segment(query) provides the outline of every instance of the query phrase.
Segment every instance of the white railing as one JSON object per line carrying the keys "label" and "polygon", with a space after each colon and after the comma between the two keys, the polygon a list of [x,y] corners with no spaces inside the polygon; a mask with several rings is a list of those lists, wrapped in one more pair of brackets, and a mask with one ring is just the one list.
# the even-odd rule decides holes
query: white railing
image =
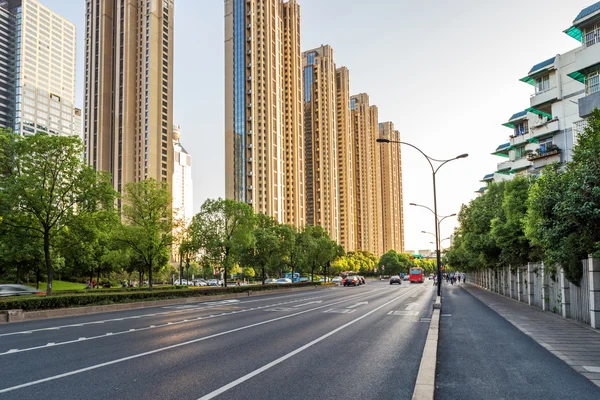
{"label": "white railing", "polygon": [[600,92],[600,75],[594,75],[587,78],[586,79],[586,95],[590,95],[594,93]]}
{"label": "white railing", "polygon": [[589,125],[588,124],[587,120],[583,119],[582,120],[576,121],[574,122],[572,128],[574,137],[575,136],[576,137],[584,132],[585,128]]}
{"label": "white railing", "polygon": [[589,47],[598,43],[600,43],[600,28],[598,28],[591,31],[586,32],[585,35],[583,39],[583,47]]}
{"label": "white railing", "polygon": [[556,89],[556,87],[557,86],[546,89],[542,89],[544,90],[537,91],[529,97],[534,97]]}

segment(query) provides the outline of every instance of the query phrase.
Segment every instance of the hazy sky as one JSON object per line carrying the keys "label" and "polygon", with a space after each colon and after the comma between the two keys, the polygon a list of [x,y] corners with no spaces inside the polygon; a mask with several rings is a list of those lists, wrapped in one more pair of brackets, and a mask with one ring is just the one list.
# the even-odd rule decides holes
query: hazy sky
{"label": "hazy sky", "polygon": [[[372,104],[378,105],[380,122],[393,120],[403,140],[416,145],[433,158],[446,159],[467,152],[470,157],[446,164],[437,175],[438,209],[441,216],[458,212],[461,205],[475,198],[483,176],[494,171],[501,158],[489,154],[500,144],[507,142],[511,130],[501,126],[512,114],[528,107],[533,87],[519,81],[534,64],[577,47],[578,43],[564,33],[581,9],[593,4],[594,0],[419,0],[298,0],[302,7],[302,49],[310,49],[326,43],[334,48],[337,66],[347,66],[351,71],[351,93],[368,92]],[[224,196],[224,0],[175,0],[175,76],[174,123],[181,125],[183,145],[193,157],[194,200],[196,212],[205,199]],[[433,236],[421,234],[422,230],[434,232],[433,216],[427,210],[408,206],[411,202],[433,207],[431,171],[426,161],[416,150],[403,146],[403,184],[404,188],[405,244],[407,249],[430,249]],[[39,0],[45,5],[77,24],[78,46],[77,94],[79,107],[83,105],[83,66],[85,0]],[[448,237],[456,225],[456,217],[442,222],[442,238]]]}

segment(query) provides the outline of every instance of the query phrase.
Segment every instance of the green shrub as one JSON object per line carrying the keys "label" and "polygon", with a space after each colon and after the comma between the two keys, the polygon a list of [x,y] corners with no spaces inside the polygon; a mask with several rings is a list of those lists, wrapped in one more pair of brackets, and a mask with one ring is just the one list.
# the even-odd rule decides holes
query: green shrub
{"label": "green shrub", "polygon": [[[16,297],[0,300],[0,310],[21,309],[25,311],[30,311],[111,304],[170,299],[190,297],[202,297],[233,293],[242,293],[250,290],[254,292],[281,289],[280,285],[254,285],[252,286],[212,287],[189,288],[171,287],[167,290],[157,289],[151,291],[146,288],[130,289],[126,291],[113,292],[114,289],[89,290],[83,293],[79,292],[75,294],[59,294],[51,296],[36,296]],[[289,285],[285,287],[295,287],[318,286],[318,283],[301,282]]]}

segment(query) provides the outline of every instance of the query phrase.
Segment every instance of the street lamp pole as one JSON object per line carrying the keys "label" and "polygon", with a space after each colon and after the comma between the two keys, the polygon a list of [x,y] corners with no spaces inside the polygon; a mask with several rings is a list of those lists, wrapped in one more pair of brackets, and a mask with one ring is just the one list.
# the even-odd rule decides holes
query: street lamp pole
{"label": "street lamp pole", "polygon": [[[385,138],[379,138],[375,141],[379,143],[392,143],[403,144],[413,148],[420,152],[427,160],[431,168],[432,172],[434,207],[435,226],[436,244],[437,275],[438,279],[437,295],[441,297],[441,265],[440,242],[440,233],[437,209],[437,200],[436,177],[437,173],[442,166],[451,161],[468,157],[468,154],[465,153],[451,159],[443,160],[435,159],[430,157],[417,147],[409,143],[405,142],[392,140]],[[437,168],[433,165],[432,161],[440,163]]]}

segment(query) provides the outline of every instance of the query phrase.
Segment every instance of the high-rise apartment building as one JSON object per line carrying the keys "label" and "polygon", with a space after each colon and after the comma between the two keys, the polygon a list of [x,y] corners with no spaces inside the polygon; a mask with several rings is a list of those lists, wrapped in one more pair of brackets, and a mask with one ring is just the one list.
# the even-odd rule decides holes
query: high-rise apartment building
{"label": "high-rise apartment building", "polygon": [[305,128],[306,168],[306,224],[321,226],[328,232],[332,240],[339,241],[339,197],[336,110],[336,69],[333,50],[330,46],[323,46],[319,48],[307,51],[303,54],[304,64],[304,100]]}
{"label": "high-rise apartment building", "polygon": [[[404,252],[404,231],[402,177],[401,151],[400,144],[396,143],[391,143],[388,145],[379,145],[381,168],[380,166],[381,184],[382,233],[383,248],[383,252],[394,250],[400,253]],[[394,141],[400,141],[400,135],[399,131],[395,130],[392,122],[379,123],[379,137]]]}
{"label": "high-rise apartment building", "polygon": [[372,129],[373,125],[371,121],[372,114],[368,94],[362,94],[351,96],[350,102],[351,116],[351,126],[354,142],[355,216],[355,234],[357,250],[366,250],[376,253],[377,244],[373,234],[374,228],[377,223],[375,219],[376,212],[373,206],[374,202],[373,196],[375,183],[372,174],[375,139]]}
{"label": "high-rise apartment building", "polygon": [[380,145],[376,141],[379,133],[378,112],[378,107],[372,104],[369,108],[370,136],[370,147],[371,155],[370,160],[371,162],[370,175],[371,184],[370,188],[371,192],[369,198],[371,203],[370,210],[371,216],[373,223],[370,230],[373,246],[371,251],[376,255],[380,255],[384,253],[383,246],[383,224],[382,201],[381,159]]}
{"label": "high-rise apartment building", "polygon": [[226,186],[226,197],[251,204],[255,211],[272,216],[279,221],[301,225],[304,221],[303,150],[302,112],[300,42],[300,11],[296,0],[291,0],[285,3],[281,0],[225,0],[225,86]]}
{"label": "high-rise apartment building", "polygon": [[283,4],[283,70],[284,108],[285,112],[283,134],[284,132],[284,193],[285,197],[284,204],[285,209],[283,222],[299,227],[304,226],[306,222],[305,197],[305,167],[304,128],[302,70],[302,58],[300,36],[300,8],[296,1],[290,1]]}
{"label": "high-rise apartment building", "polygon": [[337,161],[339,189],[339,242],[347,252],[355,250],[356,243],[355,234],[355,199],[354,194],[355,190],[354,185],[354,144],[351,126],[350,105],[350,85],[349,70],[345,67],[341,67],[336,70],[336,120],[337,142]]}
{"label": "high-rise apartment building", "polygon": [[84,132],[87,160],[95,169],[111,171],[114,189],[121,193],[126,183],[151,178],[168,183],[171,188],[173,173],[173,125],[172,121],[173,87],[173,36],[174,0],[86,0],[86,64],[85,87],[85,125]]}
{"label": "high-rise apartment building", "polygon": [[41,132],[57,135],[81,135],[81,111],[75,107],[76,32],[73,24],[35,0],[0,0],[0,127],[9,128],[23,135]]}
{"label": "high-rise apartment building", "polygon": [[175,221],[183,221],[186,226],[191,222],[193,215],[193,186],[191,165],[192,159],[190,154],[183,147],[180,140],[180,127],[173,127],[173,139],[174,163],[172,187],[173,189],[173,204],[172,202],[173,217]]}

